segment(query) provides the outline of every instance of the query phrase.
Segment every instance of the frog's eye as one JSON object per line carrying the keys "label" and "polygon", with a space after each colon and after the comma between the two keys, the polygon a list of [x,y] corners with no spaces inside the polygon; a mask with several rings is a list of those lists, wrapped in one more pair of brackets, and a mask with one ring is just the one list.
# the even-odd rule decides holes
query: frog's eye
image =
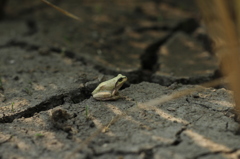
{"label": "frog's eye", "polygon": [[122,82],[124,78],[120,78],[119,77],[118,82]]}

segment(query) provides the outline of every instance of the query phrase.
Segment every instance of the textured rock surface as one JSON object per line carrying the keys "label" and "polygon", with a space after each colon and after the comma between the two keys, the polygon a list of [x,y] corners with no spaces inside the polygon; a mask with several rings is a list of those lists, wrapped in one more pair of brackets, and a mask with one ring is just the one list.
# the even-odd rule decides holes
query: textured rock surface
{"label": "textured rock surface", "polygon": [[[82,20],[81,22],[75,21],[58,12],[52,8],[40,2],[29,2],[21,5],[17,2],[9,2],[7,10],[9,15],[17,17],[19,21],[6,21],[0,25],[1,32],[3,36],[0,41],[0,47],[13,46],[20,46],[29,49],[41,50],[44,54],[45,50],[49,50],[92,63],[98,71],[109,74],[122,72],[128,75],[130,81],[136,82],[140,82],[143,77],[141,78],[142,70],[150,68],[152,72],[156,64],[157,48],[167,41],[171,34],[177,31],[183,31],[189,33],[195,30],[198,25],[191,12],[184,11],[181,9],[162,3],[143,1],[139,2],[135,1],[130,2],[126,1],[112,3],[111,5],[107,4],[103,1],[96,3],[79,2],[74,0],[67,2],[59,2],[59,6],[63,5],[65,9],[79,16]],[[37,8],[34,10],[29,10],[33,7]],[[10,6],[15,6],[13,11]],[[112,8],[115,8],[113,12]],[[28,11],[31,13],[26,13]]]}
{"label": "textured rock surface", "polygon": [[[155,84],[143,82],[139,84],[131,86],[121,91],[121,94],[129,98],[116,101],[109,101],[103,102],[95,101],[92,97],[76,104],[67,102],[59,105],[55,108],[37,113],[31,117],[16,119],[11,123],[5,123],[0,125],[1,133],[1,153],[3,158],[20,157],[28,156],[32,158],[40,155],[55,158],[72,154],[72,157],[79,155],[83,158],[104,158],[121,157],[143,158],[147,157],[162,158],[196,158],[209,155],[219,155],[226,159],[228,157],[223,154],[235,154],[239,148],[239,142],[240,136],[236,135],[238,129],[238,125],[233,119],[233,114],[231,114],[232,106],[229,92],[225,90],[205,89],[201,93],[197,93],[164,103],[160,105],[153,106],[139,107],[139,104],[164,95],[169,95],[174,92],[195,86],[179,86],[177,90]],[[200,100],[202,104],[196,104],[196,98]],[[216,107],[223,107],[219,111]],[[12,150],[10,155],[7,150]],[[79,153],[74,152],[78,150]]]}
{"label": "textured rock surface", "polygon": [[[80,92],[83,92],[85,88],[84,84],[89,81],[97,80],[99,73],[90,66],[85,65],[78,61],[73,60],[51,52],[46,56],[41,55],[38,51],[29,51],[16,47],[8,47],[1,49],[1,52],[0,67],[2,86],[3,84],[5,100],[0,106],[1,110],[0,119],[1,122],[10,122],[14,117],[12,116],[27,116],[39,111],[48,109],[64,102],[64,100],[70,100],[74,102],[78,102],[85,98]],[[55,104],[54,104],[49,101],[55,101]],[[96,85],[99,81],[96,81]]]}
{"label": "textured rock surface", "polygon": [[[19,158],[45,158],[53,159],[57,158],[108,159],[123,159],[171,158],[175,159],[188,158],[192,159],[211,158],[238,159],[240,154],[239,139],[239,125],[234,121],[235,116],[232,112],[233,106],[230,92],[224,89],[205,88],[201,91],[159,104],[153,105],[143,104],[153,99],[168,97],[173,93],[184,91],[198,86],[182,84],[196,83],[211,80],[217,67],[211,56],[207,54],[191,35],[198,26],[193,14],[182,10],[180,3],[175,7],[163,2],[145,0],[117,1],[107,4],[100,0],[96,3],[87,1],[57,1],[53,3],[81,17],[82,22],[72,20],[39,1],[8,1],[6,8],[6,16],[0,23],[0,146],[0,159]],[[96,101],[91,97],[91,93],[100,82],[111,78],[121,72],[130,79],[119,92],[125,98],[115,101]],[[165,55],[159,48],[165,48],[170,49],[171,57]],[[159,83],[169,85],[169,87],[159,85]]]}
{"label": "textured rock surface", "polygon": [[158,70],[154,73],[152,81],[165,85],[169,85],[175,81],[182,83],[194,83],[192,84],[208,81],[214,77],[218,68],[218,64],[215,58],[211,57],[211,55],[203,49],[199,42],[187,35],[181,32],[176,32],[165,44],[160,47],[158,54]]}

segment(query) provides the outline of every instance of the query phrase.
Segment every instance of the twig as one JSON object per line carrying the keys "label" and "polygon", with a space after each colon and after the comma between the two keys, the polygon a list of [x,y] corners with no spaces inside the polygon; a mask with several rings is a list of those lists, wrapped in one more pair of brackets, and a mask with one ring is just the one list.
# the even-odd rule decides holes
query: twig
{"label": "twig", "polygon": [[82,22],[82,21],[79,17],[74,15],[67,11],[53,4],[46,0],[40,0],[43,2],[57,10],[62,13],[68,16],[69,17],[79,21]]}

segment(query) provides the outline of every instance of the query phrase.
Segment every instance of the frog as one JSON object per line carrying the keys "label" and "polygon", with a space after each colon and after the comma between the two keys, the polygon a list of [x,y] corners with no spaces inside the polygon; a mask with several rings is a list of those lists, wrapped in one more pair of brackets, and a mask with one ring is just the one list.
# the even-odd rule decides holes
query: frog
{"label": "frog", "polygon": [[127,80],[127,77],[121,74],[118,74],[117,76],[111,79],[104,82],[100,83],[92,93],[94,99],[99,100],[105,101],[108,100],[116,100],[120,98],[121,98],[118,91]]}

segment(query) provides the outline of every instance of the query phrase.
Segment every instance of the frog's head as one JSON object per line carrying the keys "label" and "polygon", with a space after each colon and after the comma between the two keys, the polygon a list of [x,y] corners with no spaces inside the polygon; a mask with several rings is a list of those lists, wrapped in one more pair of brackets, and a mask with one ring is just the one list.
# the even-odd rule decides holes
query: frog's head
{"label": "frog's head", "polygon": [[116,78],[115,89],[113,89],[117,92],[127,80],[127,77],[122,75],[123,74],[118,74],[118,76]]}

